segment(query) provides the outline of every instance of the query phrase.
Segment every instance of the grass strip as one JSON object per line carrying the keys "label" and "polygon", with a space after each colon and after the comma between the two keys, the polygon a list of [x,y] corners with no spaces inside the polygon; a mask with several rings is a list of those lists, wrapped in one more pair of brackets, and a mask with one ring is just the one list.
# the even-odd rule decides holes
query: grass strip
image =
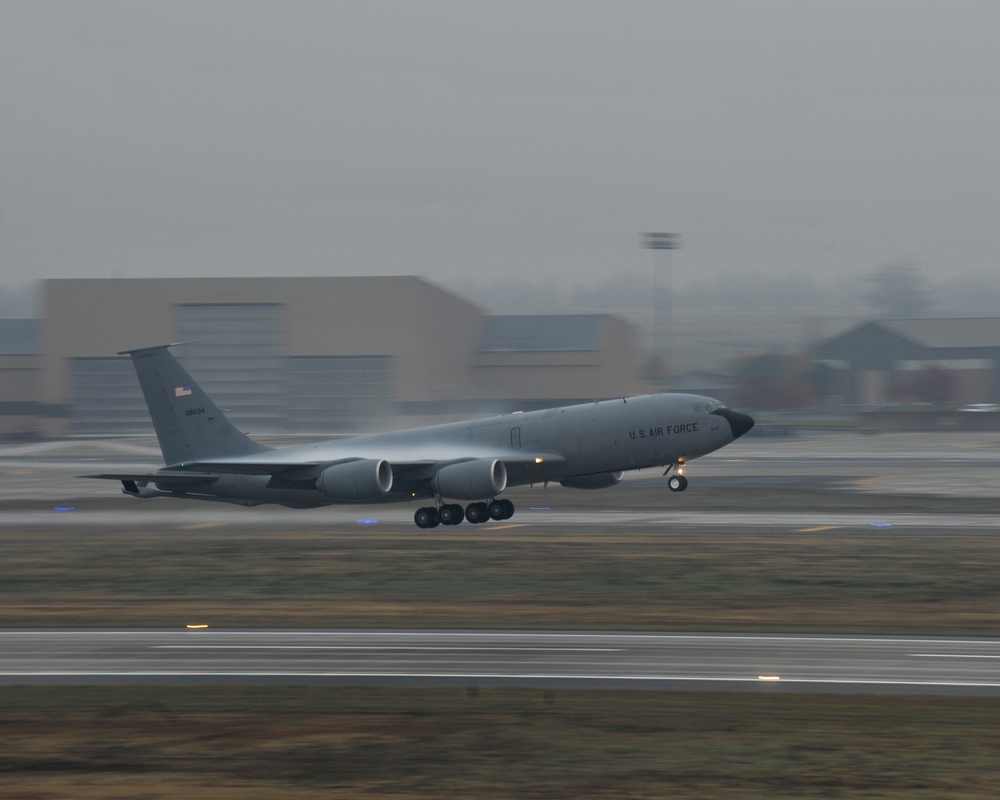
{"label": "grass strip", "polygon": [[993,699],[822,695],[448,689],[161,687],[0,687],[0,795],[27,798],[283,798],[448,796],[505,798],[580,797],[775,798],[847,796],[889,798],[994,798],[1000,781],[1000,701]]}
{"label": "grass strip", "polygon": [[995,636],[1000,628],[1000,538],[991,532],[906,534],[817,528],[807,532],[717,532],[672,529],[540,532],[522,527],[490,533],[470,526],[430,531],[361,526],[329,531],[245,531],[232,527],[191,530],[119,531],[71,529],[0,533],[0,626],[179,626],[199,622],[218,627],[344,627],[585,629],[810,632]]}

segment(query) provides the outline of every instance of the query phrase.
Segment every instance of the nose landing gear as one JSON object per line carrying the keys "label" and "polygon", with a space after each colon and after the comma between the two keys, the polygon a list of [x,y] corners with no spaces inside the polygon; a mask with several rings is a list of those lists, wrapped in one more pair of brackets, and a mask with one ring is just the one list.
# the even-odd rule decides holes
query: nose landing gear
{"label": "nose landing gear", "polygon": [[668,482],[668,488],[674,492],[682,492],[688,487],[688,479],[684,476],[685,467],[683,461],[669,467],[665,474],[669,474],[672,470],[674,474],[669,477]]}

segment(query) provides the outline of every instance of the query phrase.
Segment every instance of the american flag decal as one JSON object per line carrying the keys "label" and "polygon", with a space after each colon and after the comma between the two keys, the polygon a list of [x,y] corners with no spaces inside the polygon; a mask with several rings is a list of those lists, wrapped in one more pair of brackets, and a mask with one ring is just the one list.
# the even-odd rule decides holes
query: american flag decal
{"label": "american flag decal", "polygon": [[179,397],[190,396],[192,393],[190,386],[175,387],[175,397]]}

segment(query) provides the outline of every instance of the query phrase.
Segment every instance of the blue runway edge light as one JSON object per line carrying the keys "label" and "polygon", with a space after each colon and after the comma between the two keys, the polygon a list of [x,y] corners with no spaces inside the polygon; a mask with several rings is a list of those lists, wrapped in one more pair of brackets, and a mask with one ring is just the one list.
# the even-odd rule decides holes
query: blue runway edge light
{"label": "blue runway edge light", "polygon": [[53,511],[62,512],[75,511],[75,507],[71,506],[64,507],[56,506]]}
{"label": "blue runway edge light", "polygon": [[891,527],[891,523],[871,523],[871,527]]}
{"label": "blue runway edge light", "polygon": [[356,523],[363,525],[371,525],[378,524],[379,520],[377,519],[358,519]]}

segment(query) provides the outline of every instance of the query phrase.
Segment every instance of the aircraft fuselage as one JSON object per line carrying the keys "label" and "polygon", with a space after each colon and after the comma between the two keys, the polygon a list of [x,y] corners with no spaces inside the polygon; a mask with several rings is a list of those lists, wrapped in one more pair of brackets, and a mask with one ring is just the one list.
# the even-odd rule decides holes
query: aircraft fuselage
{"label": "aircraft fuselage", "polygon": [[[301,508],[341,504],[397,502],[433,497],[436,505],[418,509],[414,518],[419,527],[510,518],[515,506],[500,494],[511,486],[555,482],[571,488],[598,489],[616,485],[628,470],[665,466],[673,470],[667,486],[674,492],[687,488],[682,465],[732,442],[753,428],[753,419],[711,398],[689,394],[644,395],[379,434],[357,436],[283,448],[269,448],[241,432],[170,353],[165,345],[129,351],[149,409],[166,467],[155,472],[105,474],[88,476],[121,481],[124,493],[140,498],[167,497],[223,501],[245,505],[272,503]],[[472,501],[466,508],[446,500]]]}
{"label": "aircraft fuselage", "polygon": [[[508,487],[559,481],[575,477],[681,464],[723,447],[736,438],[728,420],[710,411],[723,406],[710,398],[685,394],[665,394],[631,397],[373,435],[365,435],[274,450],[246,457],[247,464],[287,463],[320,464],[347,458],[381,459],[410,465],[402,470],[397,469],[390,492],[367,502],[407,501],[435,495],[429,480],[442,463],[497,457],[505,463]],[[187,495],[208,494],[230,499],[308,507],[367,501],[331,499],[315,488],[294,488],[268,475],[224,474],[202,489],[188,488]],[[177,491],[167,480],[161,487],[168,491]],[[226,459],[226,464],[240,464],[240,457]],[[211,465],[211,459],[202,461],[199,469]]]}

